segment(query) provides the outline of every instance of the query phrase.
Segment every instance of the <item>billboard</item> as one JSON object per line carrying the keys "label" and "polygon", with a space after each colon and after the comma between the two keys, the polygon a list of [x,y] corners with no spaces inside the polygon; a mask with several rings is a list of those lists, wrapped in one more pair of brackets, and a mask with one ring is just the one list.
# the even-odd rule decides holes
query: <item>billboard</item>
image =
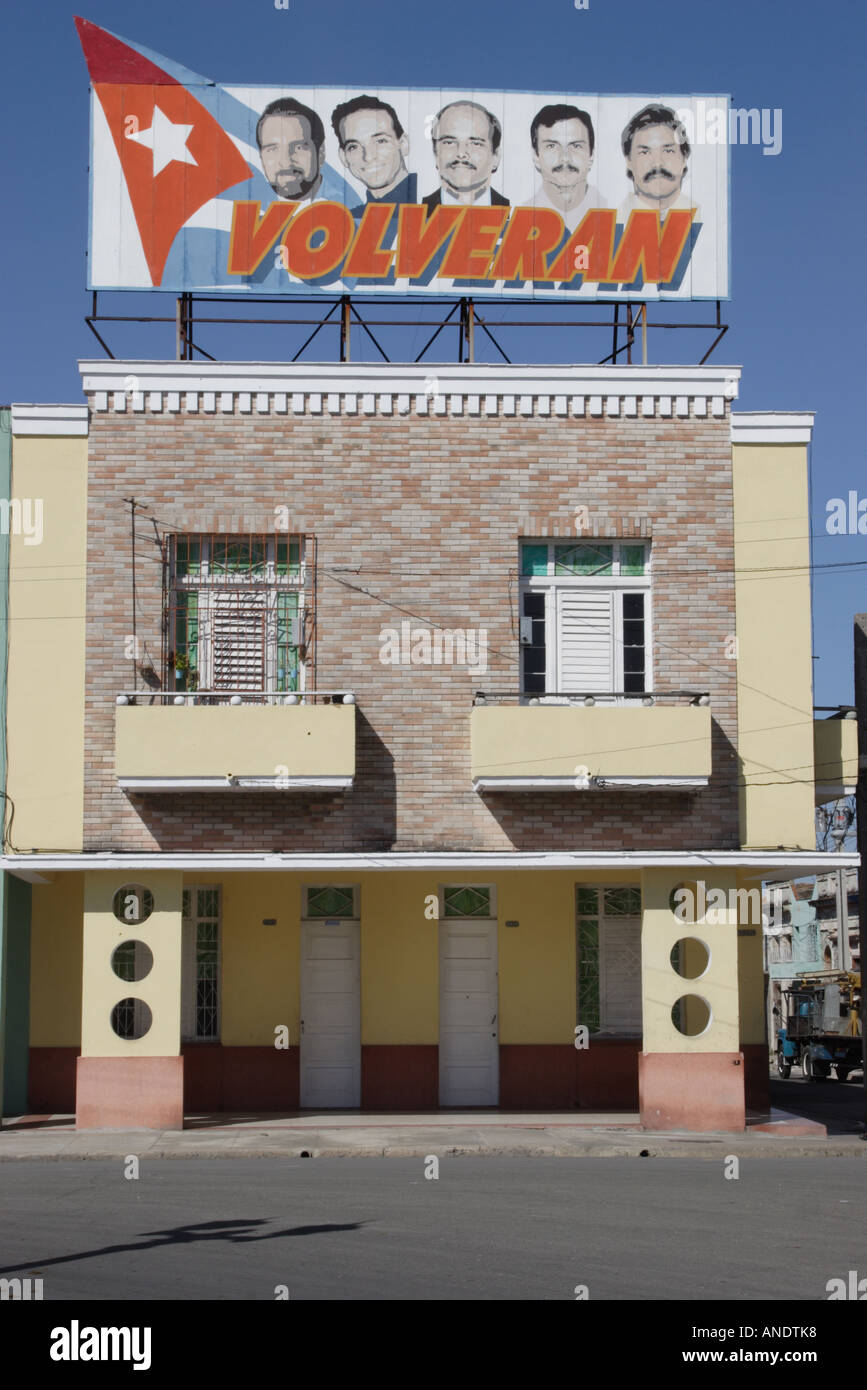
{"label": "billboard", "polygon": [[261,86],[221,85],[84,20],[76,20],[92,85],[88,289],[311,295],[370,292],[573,300],[721,299],[729,297],[728,97],[648,93],[623,95],[307,85],[301,80]]}

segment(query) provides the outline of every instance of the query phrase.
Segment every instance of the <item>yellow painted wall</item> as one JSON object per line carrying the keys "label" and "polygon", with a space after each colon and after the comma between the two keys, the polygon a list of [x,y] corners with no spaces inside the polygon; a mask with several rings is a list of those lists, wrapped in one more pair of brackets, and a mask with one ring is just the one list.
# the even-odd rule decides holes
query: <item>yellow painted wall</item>
{"label": "yellow painted wall", "polygon": [[353,776],[355,769],[355,705],[277,706],[167,706],[116,706],[116,775],[177,777],[242,775],[253,776],[276,776],[280,766],[289,769],[283,776]]}
{"label": "yellow painted wall", "polygon": [[809,515],[807,485],[807,445],[734,445],[733,450],[734,543],[736,576],[739,778],[747,784],[741,788],[741,841],[748,848],[815,848],[813,784],[813,710],[809,570]]}
{"label": "yellow painted wall", "polygon": [[[740,910],[739,923],[744,929],[755,932],[755,936],[739,936],[738,941],[738,972],[740,999],[740,1030],[742,1043],[764,1043],[766,1039],[766,1019],[764,985],[763,934],[760,913],[754,910],[754,904],[748,904],[744,901],[745,910]],[[744,887],[751,888],[754,884],[744,883]]]}
{"label": "yellow painted wall", "polygon": [[[290,1045],[299,1044],[300,958],[300,893],[296,875],[256,873],[222,875],[222,996],[222,1043],[233,1046],[275,1045],[275,1027],[287,1025]],[[265,918],[277,918],[276,926],[263,926]],[[198,874],[196,883],[216,882]],[[184,884],[195,881],[189,875]]]}
{"label": "yellow painted wall", "polygon": [[821,718],[814,720],[813,727],[817,804],[850,794],[858,779],[858,720]]}
{"label": "yellow painted wall", "polygon": [[84,712],[84,649],[87,439],[74,437],[13,437],[12,497],[43,500],[43,537],[40,544],[27,544],[24,534],[11,535],[8,712],[8,792],[16,807],[11,840],[22,849],[80,850],[82,843]]}
{"label": "yellow painted wall", "polygon": [[[302,887],[327,884],[360,886],[362,1043],[385,1045],[437,1043],[439,1023],[439,920],[424,914],[444,883],[493,883],[497,890],[500,1042],[572,1043],[576,1011],[574,873],[566,872],[509,872],[492,876],[411,872],[307,875],[223,874],[222,961],[222,1040],[227,1046],[273,1045],[275,1026],[286,1024],[292,1046],[299,1042],[300,996],[300,943]],[[582,876],[582,882],[617,882],[609,872]],[[264,927],[261,920],[275,917],[278,926]],[[505,928],[505,920],[519,920],[519,928]],[[634,873],[621,881],[638,882]]]}
{"label": "yellow painted wall", "polygon": [[[500,1043],[507,1043],[572,1044],[576,1022],[575,875],[569,872],[547,872],[534,874],[527,872],[504,873],[497,879],[500,959]],[[505,928],[504,922],[515,918],[520,922],[518,928]]]}
{"label": "yellow painted wall", "polygon": [[575,776],[576,765],[585,765],[588,775],[647,777],[654,776],[711,776],[711,709],[697,706],[650,706],[503,706],[475,707],[471,713],[471,755],[472,777]]}
{"label": "yellow painted wall", "polygon": [[79,1046],[81,1040],[83,927],[82,923],[84,875],[77,873],[57,875],[51,883],[33,886],[32,895],[30,991],[30,1045],[37,1047]]}
{"label": "yellow painted wall", "polygon": [[[218,882],[222,889],[222,1042],[232,1046],[274,1045],[275,1027],[287,1025],[291,1045],[299,1044],[301,885],[358,884],[361,896],[362,988],[362,1041],[368,1045],[437,1043],[439,1003],[439,922],[424,912],[443,884],[493,882],[497,891],[499,975],[499,1034],[501,1043],[572,1043],[576,1018],[575,873],[566,870],[441,876],[424,872],[307,875],[264,873],[183,876],[184,886]],[[180,875],[166,871],[129,875],[113,871],[86,875],[84,951],[85,1055],[175,1055],[180,1042]],[[735,917],[726,925],[677,921],[670,909],[669,894],[684,879],[671,870],[643,871],[642,965],[645,1051],[737,1051],[740,1043],[763,1039],[761,937],[737,938]],[[82,876],[61,876],[53,884],[34,889],[33,1045],[71,1045],[78,1041],[80,1012]],[[112,1004],[128,993],[147,999],[155,1013],[154,1029],[137,1044],[117,1039],[109,1027]],[[111,949],[121,941],[139,935],[155,952],[154,972],[136,986],[119,981],[110,968]],[[137,930],[116,922],[110,909],[114,891],[134,880],[155,892],[156,910]],[[671,1023],[670,1010],[677,998],[693,992],[707,998],[715,1015],[709,1031],[696,1039],[683,1038]],[[683,980],[672,968],[669,955],[676,940],[694,935],[711,950],[710,968],[698,981]],[[581,876],[581,883],[639,883],[639,874],[618,875],[600,871]],[[706,888],[735,888],[734,874],[708,870]],[[277,918],[276,926],[262,925],[265,918]]]}
{"label": "yellow painted wall", "polygon": [[[180,1054],[182,873],[171,871],[145,870],[140,873],[112,871],[86,873],[84,892],[84,937],[82,987],[82,1055],[96,1057],[139,1056],[176,1056]],[[135,984],[118,979],[111,966],[111,953],[118,944],[131,939],[141,939],[150,946],[155,960],[151,973]],[[111,1028],[110,1017],[113,1006],[124,997],[142,998],[153,1012],[152,1028],[136,1042],[119,1038]],[[128,884],[139,884],[150,889],[154,898],[154,911],[144,922],[133,925],[116,921],[111,904],[117,889]]]}
{"label": "yellow painted wall", "polygon": [[[643,1049],[645,1053],[738,1052],[739,1046],[738,943],[735,915],[726,924],[714,925],[700,918],[693,924],[676,919],[668,902],[672,889],[686,880],[667,869],[644,869],[643,876],[642,967],[643,1015]],[[713,1014],[709,1028],[697,1037],[684,1037],[672,1023],[671,1008],[684,995],[696,995],[706,1000]],[[706,972],[697,980],[683,979],[671,965],[671,951],[676,941],[694,936],[706,944],[711,956]],[[708,869],[703,880],[707,891],[720,888],[727,892],[736,886],[734,874]]]}
{"label": "yellow painted wall", "polygon": [[439,992],[438,943],[438,919],[425,916],[426,898],[437,896],[438,880],[433,874],[363,874],[356,881],[361,884],[362,1006],[362,1042],[366,1044],[435,1044],[438,1039]]}

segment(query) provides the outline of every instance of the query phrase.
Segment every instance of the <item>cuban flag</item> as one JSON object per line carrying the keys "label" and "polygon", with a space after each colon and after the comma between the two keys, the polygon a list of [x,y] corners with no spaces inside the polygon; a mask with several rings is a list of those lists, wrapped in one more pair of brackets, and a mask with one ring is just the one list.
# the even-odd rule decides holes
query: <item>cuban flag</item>
{"label": "cuban flag", "polygon": [[[277,197],[262,172],[255,133],[260,112],[214,82],[150,50],[77,17],[75,22],[92,84],[90,251],[88,289],[160,288],[178,293],[192,289],[287,290],[287,274],[268,260],[253,277],[228,277],[226,270],[234,200],[258,200],[263,212]],[[317,198],[345,202],[353,196],[342,176],[325,163]]]}

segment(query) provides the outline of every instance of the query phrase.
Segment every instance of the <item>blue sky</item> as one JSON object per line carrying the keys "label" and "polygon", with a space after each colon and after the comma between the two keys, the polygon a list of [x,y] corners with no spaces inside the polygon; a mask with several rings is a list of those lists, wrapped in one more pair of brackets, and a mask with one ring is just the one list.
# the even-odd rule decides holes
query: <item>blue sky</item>
{"label": "blue sky", "polygon": [[[221,82],[426,86],[584,92],[728,92],[735,106],[783,109],[783,143],[778,156],[764,156],[760,145],[732,148],[732,300],[722,307],[730,330],[711,360],[744,367],[737,410],[816,410],[812,465],[816,705],[852,702],[852,614],[867,609],[867,536],[826,535],[826,502],[854,490],[867,498],[867,469],[858,421],[864,394],[864,132],[867,107],[862,69],[867,20],[857,0],[740,0],[686,5],[669,0],[590,0],[589,10],[576,10],[573,0],[441,0],[428,7],[401,0],[290,0],[286,11],[269,0],[82,0],[78,8],[57,0],[5,0],[0,21],[5,56],[0,113],[8,198],[3,225],[3,331],[0,343],[0,401],[81,401],[76,361],[102,352],[83,321],[91,300],[85,289],[89,110],[87,72],[72,20],[75,13]],[[169,327],[108,325],[109,340],[117,356],[166,357],[175,351]],[[206,344],[222,356],[250,359],[279,356],[277,329],[246,329],[229,350],[218,337]],[[696,362],[711,337],[679,331],[651,341],[651,361]],[[112,312],[174,313],[172,296],[111,296]],[[506,344],[513,359],[551,360],[558,354],[526,345],[514,331]],[[581,339],[587,362],[603,356],[605,336]],[[683,311],[703,318],[712,305]]]}

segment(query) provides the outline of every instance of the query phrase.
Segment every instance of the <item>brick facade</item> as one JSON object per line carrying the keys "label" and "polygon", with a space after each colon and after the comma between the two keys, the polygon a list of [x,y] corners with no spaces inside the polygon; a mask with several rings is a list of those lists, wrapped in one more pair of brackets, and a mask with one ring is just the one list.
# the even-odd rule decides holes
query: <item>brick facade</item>
{"label": "brick facade", "polygon": [[[725,659],[726,638],[735,633],[731,448],[728,414],[663,418],[512,416],[337,414],[323,417],[241,413],[236,400],[233,413],[93,410],[89,438],[87,647],[84,850],[248,851],[501,850],[733,849],[738,847],[735,662]],[[133,684],[125,646],[131,623],[130,496],[140,500],[136,531],[138,635],[159,670],[162,572],[152,516],[160,533],[274,531],[276,507],[289,506],[290,528],[317,539],[316,688],[355,691],[358,700],[356,782],[350,792],[125,795],[114,777],[114,698]],[[591,537],[649,535],[653,544],[652,625],[655,688],[709,690],[714,726],[712,783],[694,795],[678,792],[473,792],[470,780],[469,717],[474,689],[518,690],[518,541],[523,535],[574,537],[574,510],[589,507]],[[453,628],[488,629],[488,672],[476,677],[459,667],[382,665],[380,630],[414,618]]]}

